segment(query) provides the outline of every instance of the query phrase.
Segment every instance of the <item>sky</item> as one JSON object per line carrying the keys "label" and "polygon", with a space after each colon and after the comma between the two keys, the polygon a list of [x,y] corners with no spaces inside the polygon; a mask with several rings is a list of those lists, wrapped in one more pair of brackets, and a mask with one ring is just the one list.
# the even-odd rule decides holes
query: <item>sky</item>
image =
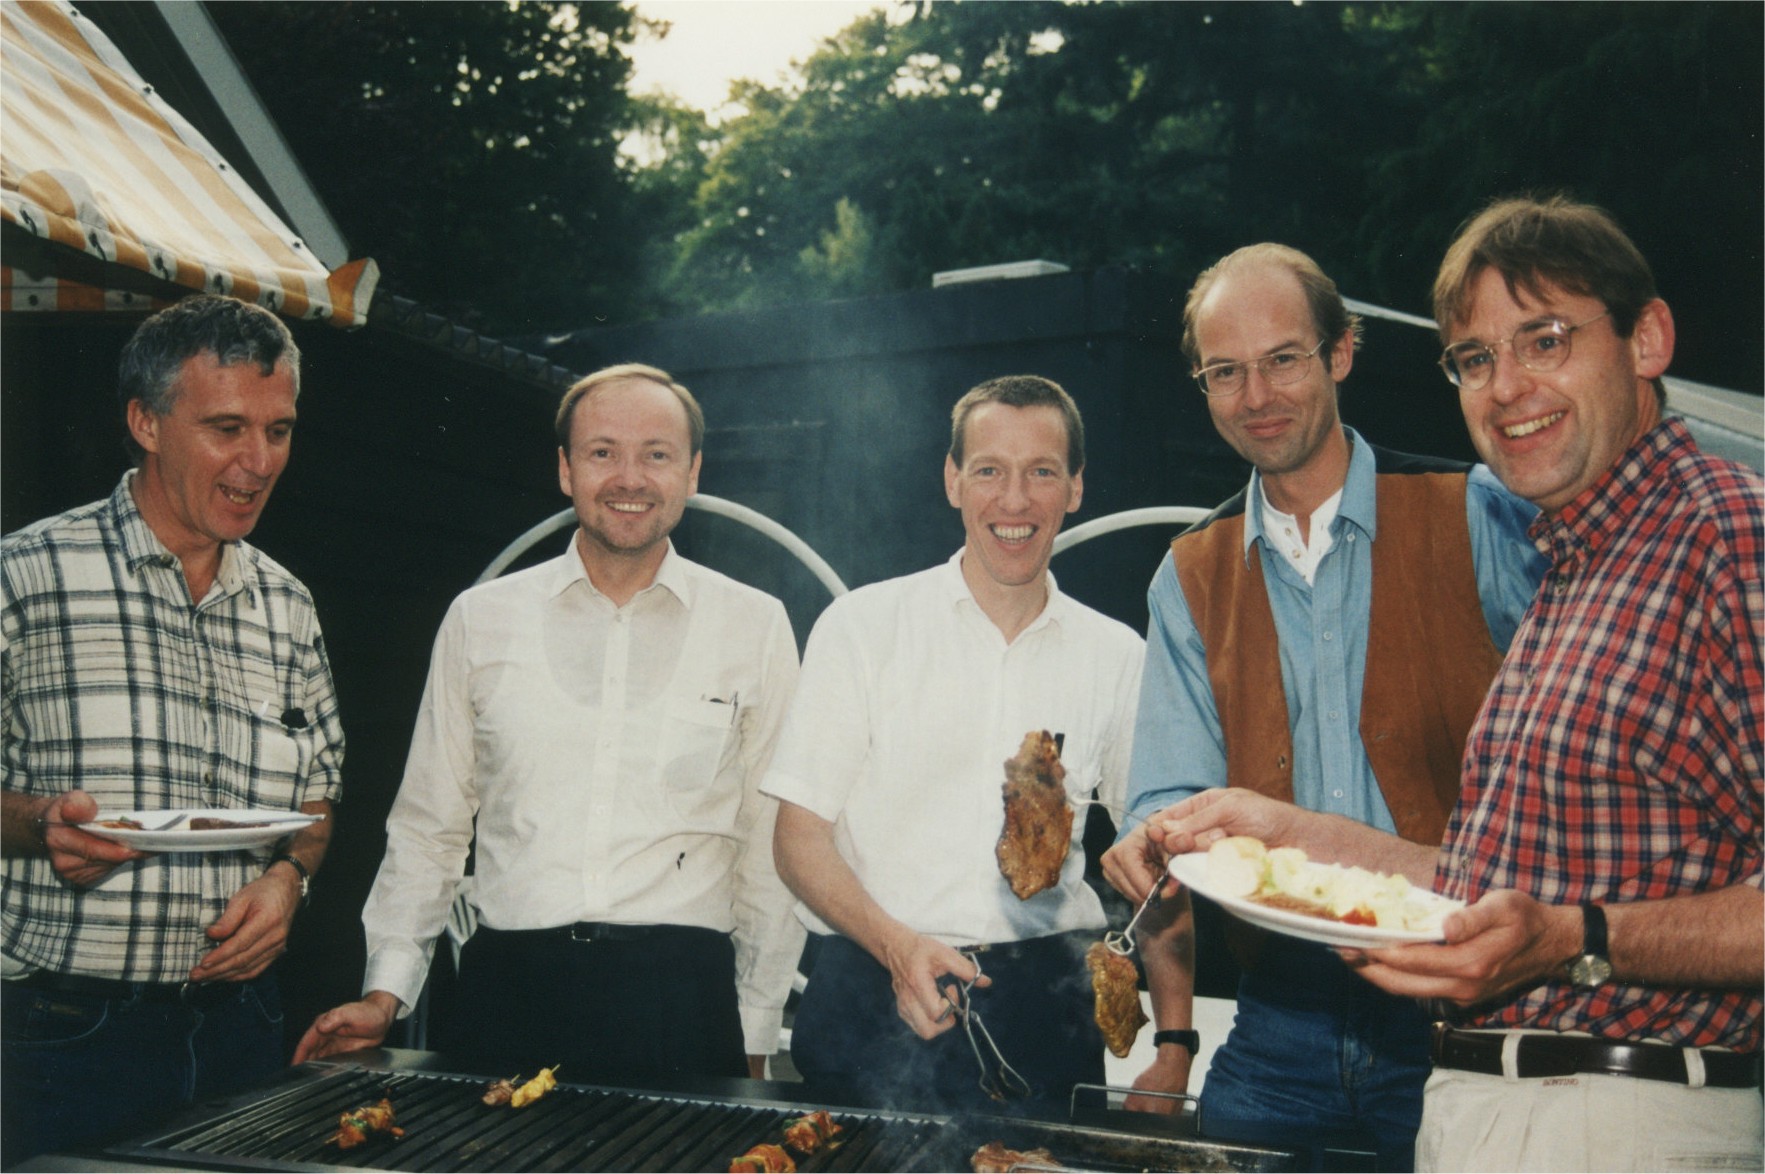
{"label": "sky", "polygon": [[712,113],[726,102],[730,81],[745,77],[771,84],[793,61],[807,58],[822,39],[839,31],[863,13],[881,6],[881,0],[637,0],[634,7],[640,15],[669,21],[674,26],[663,40],[641,36],[629,51],[634,64],[633,93],[667,90],[690,106]]}

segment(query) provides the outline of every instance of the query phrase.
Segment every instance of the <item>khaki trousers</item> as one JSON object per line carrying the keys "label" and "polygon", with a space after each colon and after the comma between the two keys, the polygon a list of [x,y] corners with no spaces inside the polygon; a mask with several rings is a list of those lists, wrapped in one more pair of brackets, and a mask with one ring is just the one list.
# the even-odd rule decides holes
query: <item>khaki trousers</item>
{"label": "khaki trousers", "polygon": [[1416,1149],[1417,1171],[1637,1171],[1760,1171],[1765,1162],[1760,1089],[1693,1088],[1669,1082],[1603,1075],[1581,1075],[1522,1079],[1437,1068],[1428,1080]]}

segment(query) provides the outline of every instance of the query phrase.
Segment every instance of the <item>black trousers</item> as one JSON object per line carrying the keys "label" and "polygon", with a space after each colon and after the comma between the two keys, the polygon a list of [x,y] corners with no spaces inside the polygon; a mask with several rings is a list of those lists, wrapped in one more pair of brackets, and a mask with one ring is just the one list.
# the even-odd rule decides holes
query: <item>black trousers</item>
{"label": "black trousers", "polygon": [[[889,971],[847,938],[823,937],[792,1027],[792,1061],[803,1076],[811,1099],[856,1098],[874,1107],[935,1112],[961,1110],[1066,1117],[1073,1084],[1104,1081],[1103,1040],[1094,1020],[1094,998],[1083,952],[1099,935],[1086,932],[1050,936],[986,949],[977,956],[992,986],[972,989],[971,1003],[1006,1061],[1032,1087],[1031,1096],[996,1103],[980,1087],[981,1065],[961,1023],[929,1041],[918,1038],[899,1017]],[[998,1066],[980,1033],[974,1035],[990,1068]]]}
{"label": "black trousers", "polygon": [[737,997],[733,945],[729,935],[697,927],[669,926],[642,927],[639,937],[575,941],[568,930],[503,931],[481,926],[462,951],[455,1031],[463,1057],[500,1075],[531,1077],[538,1068],[561,1064],[559,1080],[641,1087],[652,1077],[704,1076],[743,1077],[747,1072]]}

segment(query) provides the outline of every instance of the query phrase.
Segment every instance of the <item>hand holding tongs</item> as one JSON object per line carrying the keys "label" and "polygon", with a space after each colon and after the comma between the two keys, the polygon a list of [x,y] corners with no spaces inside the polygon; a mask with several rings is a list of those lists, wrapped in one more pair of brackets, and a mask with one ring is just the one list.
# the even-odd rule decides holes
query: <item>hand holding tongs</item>
{"label": "hand holding tongs", "polygon": [[[962,984],[953,998],[946,989],[945,997],[951,1008],[961,1021],[980,1069],[979,1087],[992,1100],[1003,1104],[1013,1097],[1029,1097],[1034,1090],[1006,1060],[976,1011],[971,1008],[971,990],[983,975],[977,951],[962,951],[975,966],[975,976]],[[986,1052],[981,1048],[984,1040]],[[989,1064],[989,1054],[994,1064]]]}

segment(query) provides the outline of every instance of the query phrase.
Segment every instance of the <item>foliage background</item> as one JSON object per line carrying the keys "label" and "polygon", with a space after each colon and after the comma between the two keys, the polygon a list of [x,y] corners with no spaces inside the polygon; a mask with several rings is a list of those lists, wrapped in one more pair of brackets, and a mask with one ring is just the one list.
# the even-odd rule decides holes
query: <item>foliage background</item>
{"label": "foliage background", "polygon": [[215,3],[212,12],[358,253],[377,257],[388,287],[496,335],[515,336],[663,316],[926,287],[936,270],[1039,257],[1080,268],[1133,265],[1185,282],[1219,254],[1257,239],[1278,239],[1312,252],[1349,296],[1425,315],[1433,269],[1457,225],[1493,196],[1563,190],[1613,210],[1651,260],[1682,331],[1674,373],[1757,392],[1762,382],[1762,5],[1747,3],[914,3],[861,19],[822,45],[789,85],[736,84],[743,113],[713,127],[700,112],[625,94],[640,18],[623,4],[516,3]]}

